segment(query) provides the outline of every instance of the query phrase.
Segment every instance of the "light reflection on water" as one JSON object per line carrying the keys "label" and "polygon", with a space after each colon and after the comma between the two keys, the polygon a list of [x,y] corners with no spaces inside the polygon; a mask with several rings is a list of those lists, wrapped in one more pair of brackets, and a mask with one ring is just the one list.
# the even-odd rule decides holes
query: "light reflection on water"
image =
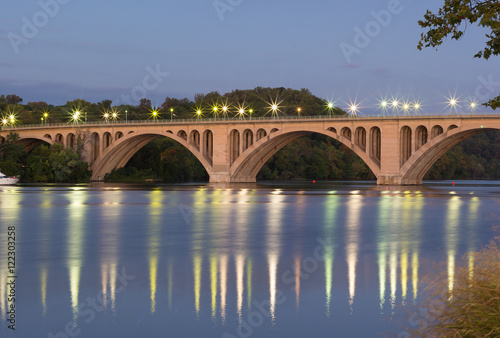
{"label": "light reflection on water", "polygon": [[[16,333],[29,338],[32,328],[48,334],[63,330],[67,321],[75,323],[84,336],[104,336],[117,333],[145,332],[147,336],[160,336],[163,330],[178,330],[186,336],[240,336],[251,331],[256,337],[301,335],[303,326],[314,325],[318,337],[333,332],[345,332],[341,336],[378,332],[391,328],[382,317],[396,313],[399,304],[415,303],[423,286],[418,280],[432,268],[432,262],[446,260],[448,290],[452,292],[458,258],[467,253],[470,278],[474,272],[473,251],[493,236],[484,212],[493,212],[497,201],[489,194],[496,188],[484,189],[473,194],[455,187],[455,195],[444,188],[404,190],[342,186],[305,190],[283,186],[223,189],[206,186],[177,189],[153,188],[142,189],[74,188],[53,188],[19,187],[3,191],[0,197],[1,226],[0,243],[0,314],[5,322],[10,303],[7,298],[6,226],[16,225],[18,239],[19,289],[30,290],[18,296],[16,306],[32,306],[24,315],[33,325]],[[95,310],[93,318],[84,313],[89,297],[101,302],[103,310]],[[136,279],[125,287],[120,275],[123,266]],[[366,322],[366,327],[352,327],[353,320]]]}

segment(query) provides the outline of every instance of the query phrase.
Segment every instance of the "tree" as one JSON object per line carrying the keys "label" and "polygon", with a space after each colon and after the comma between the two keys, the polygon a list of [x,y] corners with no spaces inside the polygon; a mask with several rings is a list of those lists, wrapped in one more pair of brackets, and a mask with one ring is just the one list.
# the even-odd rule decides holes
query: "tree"
{"label": "tree", "polygon": [[10,94],[12,95],[7,95],[5,99],[7,104],[17,105],[23,101],[23,99],[18,96],[14,94]]}
{"label": "tree", "polygon": [[0,145],[0,169],[5,175],[10,176],[19,175],[22,170],[22,164],[24,161],[26,154],[23,147],[16,142],[20,139],[19,134],[11,132],[7,137],[5,143]]}
{"label": "tree", "polygon": [[[424,47],[437,47],[442,44],[444,39],[449,36],[453,39],[458,40],[463,36],[468,26],[476,22],[487,31],[486,35],[487,39],[485,48],[474,55],[474,57],[488,59],[492,55],[496,55],[500,54],[500,3],[496,0],[445,0],[444,5],[438,10],[437,15],[428,10],[424,16],[424,20],[419,20],[419,25],[423,28],[428,28],[427,32],[421,34],[421,38],[418,44],[419,51]],[[494,109],[500,107],[500,95],[483,104]]]}

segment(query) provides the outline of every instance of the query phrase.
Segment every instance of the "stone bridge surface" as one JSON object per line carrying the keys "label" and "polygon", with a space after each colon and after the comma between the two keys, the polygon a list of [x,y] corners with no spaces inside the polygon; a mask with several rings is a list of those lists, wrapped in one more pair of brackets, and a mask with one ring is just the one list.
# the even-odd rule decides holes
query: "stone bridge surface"
{"label": "stone bridge surface", "polygon": [[180,143],[195,155],[208,172],[211,182],[255,182],[257,175],[265,163],[279,150],[296,139],[312,133],[323,134],[339,141],[357,154],[368,166],[376,176],[378,184],[391,185],[421,185],[423,177],[435,161],[449,149],[466,138],[479,133],[500,128],[500,116],[490,115],[455,115],[451,116],[377,117],[322,117],[237,120],[133,121],[112,123],[39,125],[8,127],[0,132],[0,142],[4,142],[10,131],[20,134],[20,142],[28,151],[42,142],[50,144],[59,143],[75,149],[81,140],[83,158],[89,163],[93,171],[92,180],[99,181],[114,169],[122,168],[137,151],[156,138],[167,137]]}

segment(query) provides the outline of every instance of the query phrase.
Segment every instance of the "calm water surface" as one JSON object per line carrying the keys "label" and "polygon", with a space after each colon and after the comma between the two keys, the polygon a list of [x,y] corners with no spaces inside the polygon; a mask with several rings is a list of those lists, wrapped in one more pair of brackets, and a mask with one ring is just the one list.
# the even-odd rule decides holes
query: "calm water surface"
{"label": "calm water surface", "polygon": [[[419,300],[423,276],[432,271],[434,263],[443,262],[449,272],[442,282],[453,288],[454,270],[461,257],[487,243],[495,234],[491,226],[498,224],[500,182],[443,182],[417,187],[386,188],[371,184],[311,183],[226,186],[208,185],[150,186],[116,185],[49,186],[0,187],[0,337],[373,337],[392,331],[396,336],[402,330],[394,319],[405,307]],[[12,287],[8,262],[8,227],[16,227],[15,303],[8,300]],[[8,329],[9,310],[15,305],[16,332]]]}

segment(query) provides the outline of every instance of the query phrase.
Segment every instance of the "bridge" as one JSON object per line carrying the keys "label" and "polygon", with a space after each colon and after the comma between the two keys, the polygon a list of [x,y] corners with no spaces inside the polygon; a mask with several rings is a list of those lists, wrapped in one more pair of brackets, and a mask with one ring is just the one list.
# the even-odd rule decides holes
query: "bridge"
{"label": "bridge", "polygon": [[210,176],[210,182],[255,182],[257,175],[265,163],[279,150],[296,139],[312,133],[322,134],[339,141],[357,154],[368,166],[377,178],[377,183],[384,185],[422,185],[422,178],[437,159],[453,146],[472,135],[491,130],[500,129],[500,115],[453,115],[449,116],[375,117],[333,117],[319,116],[284,118],[258,118],[242,120],[230,119],[221,120],[207,119],[192,120],[105,122],[78,124],[59,124],[20,126],[10,126],[0,131],[0,142],[4,141],[9,132],[16,132],[21,137],[19,141],[27,151],[41,143],[53,144],[58,143],[76,149],[77,141],[81,139],[83,159],[88,162],[93,171],[92,180],[99,181],[114,169],[122,168],[137,151],[156,138],[167,137],[176,141],[188,149],[202,164]]}

